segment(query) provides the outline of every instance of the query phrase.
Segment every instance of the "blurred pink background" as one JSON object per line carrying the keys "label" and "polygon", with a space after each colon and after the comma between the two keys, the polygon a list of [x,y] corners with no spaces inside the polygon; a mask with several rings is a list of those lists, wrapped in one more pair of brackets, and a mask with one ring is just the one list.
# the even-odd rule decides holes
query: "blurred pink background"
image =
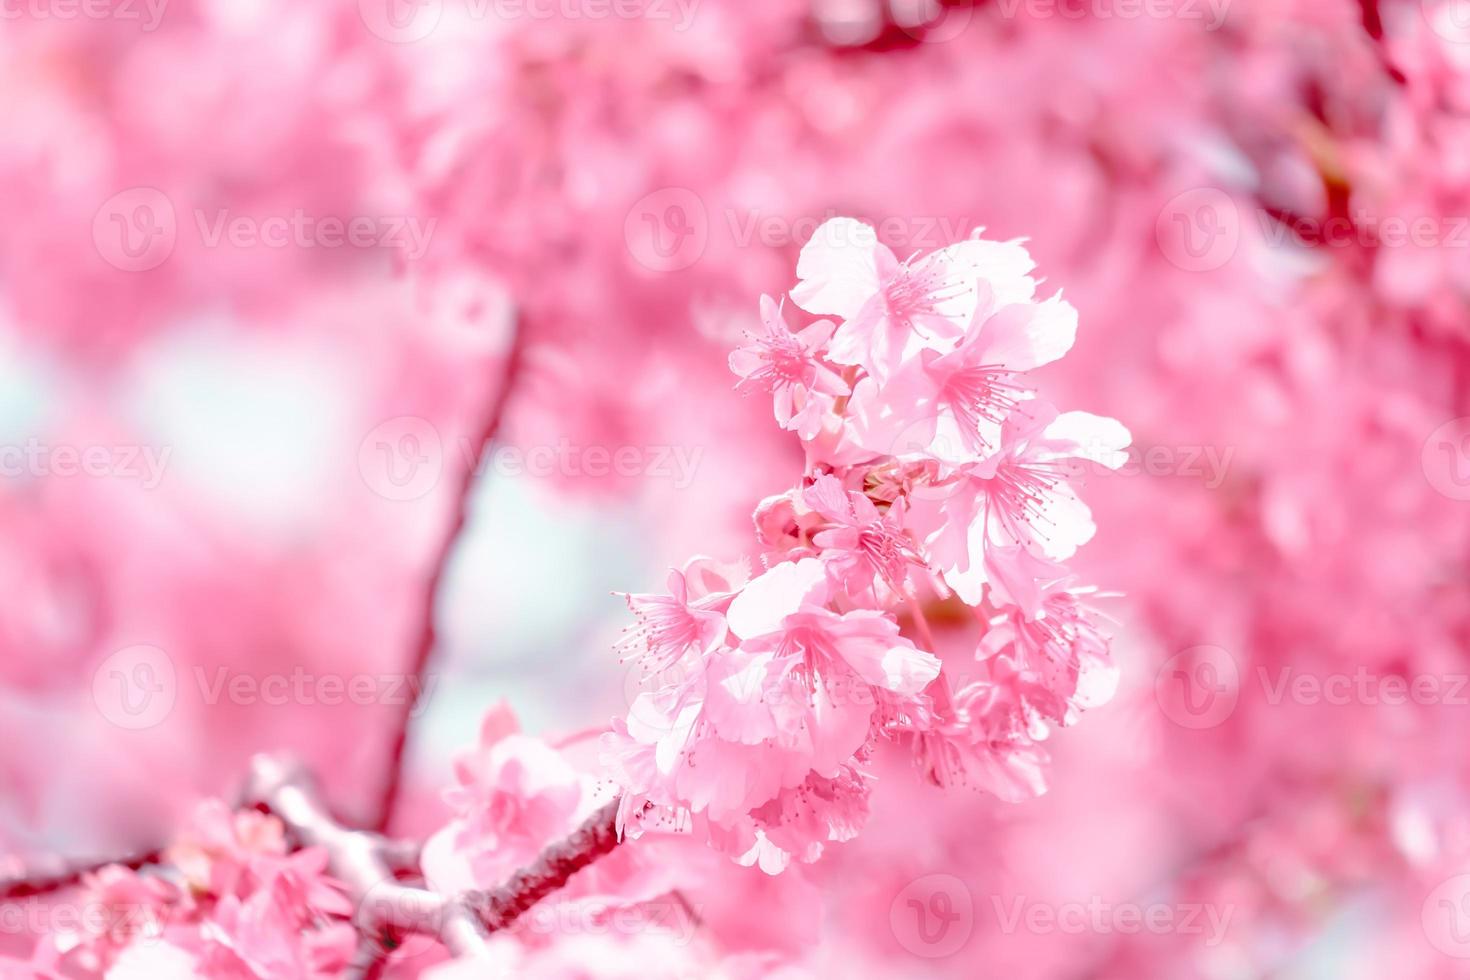
{"label": "blurred pink background", "polygon": [[[832,214],[863,217],[901,257],[967,236],[1027,237],[1044,277],[1081,310],[1077,349],[1044,380],[1073,406],[1120,418],[1136,437],[1129,465],[1086,488],[1101,530],[1083,567],[1110,591],[1123,687],[1057,745],[1051,794],[1022,806],[924,788],[896,770],[865,835],[814,869],[797,905],[823,930],[809,961],[834,975],[1066,977],[1453,977],[1470,954],[1470,598],[1470,5],[1463,0],[995,0],[970,6],[923,0],[572,0],[543,4],[487,0],[2,0],[0,11],[0,752],[0,853],[26,859],[152,846],[201,796],[233,794],[250,753],[287,746],[307,756],[343,816],[373,820],[417,651],[432,643],[394,828],[419,835],[438,826],[449,757],[500,699],[548,738],[596,726],[626,709],[629,684],[610,647],[627,615],[612,590],[649,590],[690,553],[740,554],[755,500],[786,488],[802,457],[761,400],[740,398],[724,361],[763,293],[783,291],[804,238]],[[940,891],[959,911],[959,931],[936,947],[890,919],[899,896]]]}

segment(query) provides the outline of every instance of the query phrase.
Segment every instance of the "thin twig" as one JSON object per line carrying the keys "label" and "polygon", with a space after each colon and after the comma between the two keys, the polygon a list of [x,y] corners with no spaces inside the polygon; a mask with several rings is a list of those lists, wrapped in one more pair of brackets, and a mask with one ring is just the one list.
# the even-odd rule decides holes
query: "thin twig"
{"label": "thin twig", "polygon": [[[431,891],[398,883],[380,835],[342,827],[327,811],[314,780],[302,766],[289,757],[262,755],[253,759],[246,798],[279,817],[298,845],[323,847],[327,855],[329,873],[343,885],[356,908],[354,922],[365,944],[372,944],[379,959],[387,956],[390,944],[382,940],[402,933],[419,933],[437,937],[455,956],[472,956],[483,952],[485,931],[453,901]],[[373,976],[374,952],[360,947],[352,965],[360,976]]]}
{"label": "thin twig", "polygon": [[[345,975],[356,980],[374,980],[381,975],[391,951],[410,933],[434,937],[458,958],[483,955],[488,934],[507,927],[532,906],[567,884],[569,878],[615,848],[620,841],[616,829],[617,799],[597,810],[570,836],[544,850],[533,863],[496,889],[449,897],[399,881],[397,874],[420,870],[406,865],[412,850],[403,842],[389,840],[374,832],[349,829],[332,818],[310,773],[296,760],[279,754],[255,756],[243,796],[245,805],[257,807],[279,818],[296,846],[323,848],[328,858],[328,873],[342,884],[355,908],[353,920],[361,940]],[[160,851],[127,859],[65,866],[43,875],[0,879],[2,897],[19,898],[74,884],[86,873],[109,864],[125,864],[136,869],[162,860]]]}
{"label": "thin twig", "polygon": [[433,562],[425,588],[420,629],[408,672],[420,682],[409,688],[411,693],[397,719],[386,765],[385,781],[377,805],[372,829],[385,832],[391,820],[402,787],[406,751],[412,721],[419,708],[418,701],[425,689],[424,682],[436,643],[435,618],[439,595],[453,551],[467,522],[477,467],[475,461],[493,441],[497,434],[524,361],[524,330],[519,315],[512,314],[512,338],[500,384],[488,403],[478,436],[476,457],[465,460],[455,492],[453,514]]}
{"label": "thin twig", "polygon": [[[375,812],[374,829],[380,833],[386,830],[400,793],[409,728],[425,688],[423,683],[435,644],[435,609],[448,561],[468,518],[468,509],[476,471],[473,460],[467,460],[457,489],[455,508],[451,523],[433,563],[426,587],[426,601],[411,668],[419,683],[409,688],[412,693],[395,723],[383,785]],[[24,864],[18,872],[0,875],[0,900],[27,898],[78,885],[84,875],[110,865],[120,865],[135,871],[161,860],[162,848],[105,858],[85,859],[52,859]],[[524,333],[517,316],[512,315],[512,336],[501,384],[492,397],[479,435],[481,451],[494,440],[523,364]],[[384,854],[395,871],[417,861],[416,844],[392,842]]]}
{"label": "thin twig", "polygon": [[612,850],[620,842],[616,830],[616,817],[619,803],[616,799],[597,811],[576,831],[562,842],[546,849],[530,867],[519,872],[503,885],[489,892],[466,893],[464,900],[476,913],[479,920],[490,932],[507,927],[529,908],[548,895],[564,886],[570,876]]}
{"label": "thin twig", "polygon": [[108,858],[75,860],[53,859],[24,865],[20,871],[12,875],[0,876],[0,901],[27,898],[78,885],[84,876],[111,865],[121,865],[135,871],[147,865],[157,863],[161,857],[161,849]]}
{"label": "thin twig", "polygon": [[[321,847],[327,852],[330,873],[343,884],[357,908],[355,923],[365,942],[374,944],[379,959],[387,955],[389,944],[380,940],[413,932],[435,937],[457,956],[473,956],[483,952],[486,935],[513,923],[527,909],[565,885],[572,875],[612,850],[620,842],[616,829],[617,800],[597,810],[572,835],[544,850],[534,863],[494,890],[449,897],[398,882],[387,858],[388,842],[375,833],[346,829],[328,814],[313,781],[301,766],[282,757],[260,756],[254,760],[247,798],[280,818],[299,845]],[[360,948],[354,962],[355,977],[373,977],[374,961],[371,952]]]}

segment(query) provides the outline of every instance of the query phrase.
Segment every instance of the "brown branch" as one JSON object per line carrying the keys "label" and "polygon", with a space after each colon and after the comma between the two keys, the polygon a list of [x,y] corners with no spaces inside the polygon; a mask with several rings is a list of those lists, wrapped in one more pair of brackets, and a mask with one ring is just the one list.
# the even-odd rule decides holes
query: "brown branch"
{"label": "brown branch", "polygon": [[490,931],[505,928],[541,899],[564,886],[572,875],[612,850],[619,842],[615,822],[619,803],[615,799],[590,816],[579,829],[563,841],[546,849],[530,867],[519,872],[503,885],[489,892],[473,892],[462,898],[476,914],[477,918]]}
{"label": "brown branch", "polygon": [[[567,884],[569,878],[615,848],[620,841],[616,831],[617,799],[603,806],[565,839],[545,849],[532,864],[492,891],[477,891],[451,897],[399,881],[398,874],[417,871],[416,850],[403,842],[390,840],[374,832],[349,829],[331,817],[315,781],[301,764],[287,756],[260,755],[252,759],[243,804],[257,807],[279,818],[296,846],[322,848],[328,856],[328,873],[342,884],[355,908],[353,922],[362,938],[345,975],[356,980],[373,980],[381,975],[389,955],[409,933],[437,938],[454,956],[473,957],[483,953],[488,934],[507,927],[532,906]],[[110,864],[124,864],[134,869],[161,861],[160,851],[121,860],[59,865],[38,874],[0,879],[0,898],[20,898],[75,884],[84,874]]]}
{"label": "brown branch", "polygon": [[[329,873],[344,885],[357,910],[353,920],[365,942],[377,948],[378,959],[386,956],[402,933],[413,932],[436,936],[455,956],[472,955],[483,951],[485,931],[456,903],[436,893],[398,883],[388,857],[386,842],[376,834],[351,830],[336,822],[326,809],[314,780],[297,762],[284,756],[256,756],[245,797],[280,818],[295,841],[303,846],[319,846],[327,852]],[[360,946],[352,968],[361,976],[373,976],[373,957]]]}
{"label": "brown branch", "polygon": [[386,832],[401,791],[407,746],[412,721],[426,687],[424,683],[437,639],[435,627],[436,607],[451,555],[468,520],[470,501],[475,484],[477,461],[496,437],[524,361],[524,330],[518,315],[512,313],[512,339],[500,385],[489,400],[478,437],[476,456],[465,460],[455,492],[453,513],[432,565],[425,589],[420,629],[408,671],[419,681],[408,689],[412,692],[397,719],[387,761],[385,781],[377,803],[372,830]]}
{"label": "brown branch", "polygon": [[280,757],[260,756],[254,760],[246,798],[279,816],[297,843],[326,849],[330,873],[344,884],[357,909],[354,921],[363,939],[348,975],[365,979],[377,976],[381,961],[405,933],[418,933],[435,937],[457,956],[473,956],[483,951],[486,935],[513,923],[527,909],[565,885],[572,875],[612,850],[619,842],[615,824],[618,805],[616,799],[595,812],[570,837],[547,848],[533,864],[496,889],[450,897],[397,882],[389,859],[395,845],[374,833],[347,829],[330,817],[309,774],[295,762]]}
{"label": "brown branch", "polygon": [[135,871],[147,865],[157,863],[161,857],[160,849],[103,859],[70,860],[57,858],[47,859],[23,865],[20,871],[10,875],[0,876],[0,900],[11,900],[27,898],[78,885],[84,876],[111,865],[121,865]]}

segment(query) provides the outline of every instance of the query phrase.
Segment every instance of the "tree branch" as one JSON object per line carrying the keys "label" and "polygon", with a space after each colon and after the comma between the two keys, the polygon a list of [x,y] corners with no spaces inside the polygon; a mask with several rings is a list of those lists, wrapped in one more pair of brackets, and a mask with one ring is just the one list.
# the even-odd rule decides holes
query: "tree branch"
{"label": "tree branch", "polygon": [[616,830],[616,818],[619,802],[615,799],[590,816],[578,830],[561,842],[546,849],[530,867],[519,872],[503,885],[489,892],[470,892],[462,898],[475,913],[478,920],[490,931],[507,927],[523,913],[543,898],[562,887],[572,875],[612,850],[619,842]]}
{"label": "tree branch", "polygon": [[401,790],[407,744],[420,697],[426,689],[424,682],[436,642],[435,617],[439,595],[453,550],[467,522],[477,467],[474,463],[496,437],[524,362],[524,331],[518,314],[513,313],[511,342],[501,383],[489,400],[477,440],[477,456],[464,461],[455,493],[454,512],[433,562],[426,586],[420,630],[408,671],[420,682],[409,687],[411,693],[397,719],[387,761],[385,781],[378,800],[372,830],[386,832]]}
{"label": "tree branch", "polygon": [[[328,873],[343,885],[355,909],[353,920],[362,940],[345,974],[356,980],[372,980],[380,975],[388,955],[411,933],[435,938],[457,957],[473,957],[484,952],[487,935],[510,925],[535,904],[566,885],[571,876],[614,849],[620,841],[616,831],[617,799],[601,807],[567,838],[546,848],[531,865],[497,888],[450,897],[400,881],[399,874],[418,872],[417,848],[372,832],[346,828],[330,815],[314,778],[298,761],[284,755],[260,755],[253,758],[243,797],[244,805],[257,807],[278,817],[296,846],[322,848],[328,856]],[[161,850],[125,859],[60,865],[37,873],[0,879],[0,898],[22,898],[77,884],[83,874],[111,864],[124,864],[135,870],[162,860]]]}
{"label": "tree branch", "polygon": [[79,883],[83,876],[110,865],[121,865],[135,871],[147,865],[157,863],[161,857],[161,850],[144,852],[103,859],[71,860],[56,858],[23,864],[18,872],[0,877],[0,900],[23,899],[74,886]]}
{"label": "tree branch", "polygon": [[536,903],[564,886],[571,876],[617,846],[616,817],[618,806],[616,799],[599,809],[566,839],[547,848],[533,864],[496,889],[450,897],[397,882],[390,857],[394,845],[375,833],[345,829],[329,815],[309,774],[293,760],[261,755],[254,760],[246,798],[279,817],[295,840],[304,846],[320,846],[327,851],[330,873],[345,885],[357,909],[355,924],[369,949],[361,947],[348,974],[365,979],[376,975],[378,964],[406,933],[434,936],[457,956],[473,956],[483,951],[487,935],[508,926]]}

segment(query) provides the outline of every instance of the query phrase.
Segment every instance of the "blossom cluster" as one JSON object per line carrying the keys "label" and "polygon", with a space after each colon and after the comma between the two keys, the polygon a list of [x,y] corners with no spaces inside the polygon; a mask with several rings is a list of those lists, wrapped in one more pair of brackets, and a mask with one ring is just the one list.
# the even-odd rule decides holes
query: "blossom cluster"
{"label": "blossom cluster", "polygon": [[[1096,530],[1075,488],[1092,465],[1117,466],[1130,436],[1119,422],[1082,412],[1061,412],[1041,398],[1027,372],[1062,357],[1073,346],[1078,314],[1059,294],[1042,300],[1025,245],[978,237],[901,260],[861,221],[836,217],[823,224],[801,251],[790,305],[762,297],[759,328],[729,358],[740,389],[770,393],[778,425],[797,434],[806,450],[806,470],[797,486],[761,501],[754,514],[761,569],[699,557],[669,575],[669,593],[628,595],[636,621],[619,644],[625,657],[638,660],[646,685],[604,743],[623,789],[621,826],[634,836],[651,825],[699,830],[717,848],[773,874],[856,835],[866,816],[873,754],[882,741],[902,743],[934,784],[980,789],[1013,802],[1045,791],[1046,737],[1110,695],[1117,680],[1099,615],[1066,563]],[[973,657],[941,661],[927,625],[925,607],[959,607],[974,623]]]}
{"label": "blossom cluster", "polygon": [[[1364,975],[1440,975],[1457,963],[1425,937],[1420,909],[1465,936],[1462,904],[1430,893],[1470,869],[1470,782],[1461,712],[1438,705],[1316,705],[1270,698],[1260,675],[1463,675],[1470,617],[1462,589],[1470,540],[1466,301],[1466,28],[1452,0],[1235,0],[1217,31],[1188,14],[1119,18],[1117,5],[932,5],[933,30],[885,4],[705,0],[685,32],[656,19],[452,18],[419,43],[384,43],[353,3],[174,0],[151,33],[114,19],[22,16],[0,30],[7,208],[0,330],[19,399],[43,446],[177,446],[161,483],[34,473],[0,487],[7,606],[2,654],[4,855],[148,849],[198,796],[227,790],[263,744],[300,748],[345,812],[367,812],[382,778],[383,712],[297,705],[173,711],[157,728],[124,732],[82,692],[119,644],[152,637],[186,674],[249,661],[255,674],[403,670],[402,623],[422,614],[427,526],[454,484],[450,450],[433,494],[406,504],[393,491],[427,442],[372,439],[397,468],[332,486],[316,463],[351,458],[374,425],[405,413],[433,424],[447,449],[474,435],[496,385],[497,295],[506,290],[535,356],[516,386],[508,445],[675,445],[721,439],[699,470],[697,506],[671,482],[559,470],[554,492],[631,497],[651,519],[634,532],[650,553],[734,552],[722,518],[753,480],[778,490],[794,444],[752,411],[724,413],[711,350],[746,297],[774,287],[821,215],[869,214],[900,253],[949,243],[980,222],[1001,238],[1019,234],[1088,323],[1080,349],[1045,373],[1073,400],[1127,419],[1147,466],[1088,490],[1107,536],[1087,549],[1090,569],[1128,596],[1130,681],[1054,762],[1055,799],[1000,815],[961,794],[876,794],[863,838],[811,869],[828,893],[778,902],[717,880],[746,915],[719,937],[819,933],[792,925],[796,907],[822,919],[823,974],[968,976],[1001,968],[1018,977],[1262,974],[1353,962]],[[549,730],[583,723],[578,694],[607,695],[601,683],[543,698],[547,651],[578,674],[592,616],[563,589],[538,619],[547,576],[596,574],[602,563],[569,562],[550,533],[508,536],[528,504],[496,497],[458,551],[495,552],[497,580],[454,591],[440,636],[457,648],[506,654],[432,707],[434,733],[459,706],[512,694]],[[1078,939],[979,928],[950,960],[890,932],[892,898],[934,871],[954,875],[980,895],[1098,894],[1132,901],[1144,889],[1199,890],[1252,920],[1214,948],[1182,935]],[[437,224],[405,277],[383,276],[387,250],[212,245],[192,228],[219,207],[264,225],[279,215],[393,215]],[[158,189],[177,210],[179,239],[160,267],[128,272],[116,232],[138,233],[137,190]],[[921,591],[944,661],[1003,641],[960,603]],[[523,842],[513,825],[454,806],[467,852]],[[424,766],[394,819],[426,828],[437,767]],[[568,525],[542,480],[530,496],[565,538],[603,542]],[[1222,654],[1197,674],[1172,659],[1202,643]],[[890,745],[871,769],[892,787],[907,763]],[[455,611],[469,594],[488,614],[472,628]],[[762,888],[795,888],[799,874],[755,875]],[[1204,478],[1191,461],[1200,450],[1223,461]],[[912,612],[898,611],[901,634],[922,641]],[[507,943],[508,973],[532,974]],[[1430,234],[1383,235],[1395,220]],[[498,495],[515,474],[482,474]],[[1168,710],[1180,693],[1207,712]],[[310,387],[313,407],[279,399]],[[586,934],[555,945],[584,955]],[[609,973],[605,945],[586,959]]]}
{"label": "blossom cluster", "polygon": [[292,848],[279,818],[251,810],[233,811],[217,799],[200,803],[190,823],[155,865],[139,872],[115,863],[86,874],[74,892],[46,905],[55,920],[25,965],[28,975],[63,975],[78,970],[116,980],[161,980],[202,976],[231,980],[288,977],[313,980],[339,976],[355,950],[358,934],[349,920],[354,908],[339,884],[327,875],[327,853],[319,847]]}

